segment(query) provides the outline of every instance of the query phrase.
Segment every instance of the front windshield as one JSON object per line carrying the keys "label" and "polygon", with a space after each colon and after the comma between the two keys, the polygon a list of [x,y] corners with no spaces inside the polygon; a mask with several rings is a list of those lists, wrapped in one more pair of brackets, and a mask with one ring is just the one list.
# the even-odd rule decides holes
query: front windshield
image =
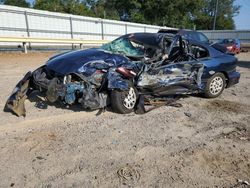
{"label": "front windshield", "polygon": [[129,38],[119,38],[109,43],[102,45],[102,49],[113,52],[113,53],[117,53],[122,54],[128,56],[144,56],[144,47],[141,45],[135,42],[129,40]]}

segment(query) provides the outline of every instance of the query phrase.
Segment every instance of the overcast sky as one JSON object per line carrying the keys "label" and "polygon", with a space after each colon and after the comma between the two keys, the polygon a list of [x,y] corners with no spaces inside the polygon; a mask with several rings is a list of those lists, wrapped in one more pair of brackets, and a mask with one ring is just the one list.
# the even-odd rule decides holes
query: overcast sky
{"label": "overcast sky", "polygon": [[249,29],[250,31],[250,0],[236,0],[235,4],[241,5],[241,7],[239,15],[234,18],[235,23],[236,27],[236,29]]}

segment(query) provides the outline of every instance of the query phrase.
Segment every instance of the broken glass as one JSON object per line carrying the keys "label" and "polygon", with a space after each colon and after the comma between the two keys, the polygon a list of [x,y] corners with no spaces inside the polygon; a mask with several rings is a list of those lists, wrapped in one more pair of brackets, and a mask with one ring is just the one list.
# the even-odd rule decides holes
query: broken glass
{"label": "broken glass", "polygon": [[113,53],[117,53],[122,54],[128,56],[144,56],[144,51],[143,46],[135,42],[131,41],[127,38],[120,38],[118,39],[113,41],[107,44],[104,44],[102,47],[102,49],[113,52]]}

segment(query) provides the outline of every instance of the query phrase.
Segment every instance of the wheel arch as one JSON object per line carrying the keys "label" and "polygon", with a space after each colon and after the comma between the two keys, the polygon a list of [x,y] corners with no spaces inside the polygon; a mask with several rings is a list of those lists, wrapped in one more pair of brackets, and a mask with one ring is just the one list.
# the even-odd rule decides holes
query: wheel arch
{"label": "wheel arch", "polygon": [[227,86],[229,81],[229,77],[227,72],[225,71],[219,71],[219,73],[221,73],[225,76],[226,82],[226,88]]}

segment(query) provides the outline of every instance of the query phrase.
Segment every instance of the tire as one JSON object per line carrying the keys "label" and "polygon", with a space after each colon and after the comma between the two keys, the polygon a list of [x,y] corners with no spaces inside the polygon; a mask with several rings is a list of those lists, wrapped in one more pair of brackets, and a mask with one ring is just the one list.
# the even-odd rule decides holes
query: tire
{"label": "tire", "polygon": [[210,98],[214,98],[218,97],[222,93],[224,89],[226,84],[226,80],[224,74],[222,73],[216,73],[210,78],[209,78],[206,84],[204,95],[205,97]]}
{"label": "tire", "polygon": [[118,90],[116,89],[111,91],[110,96],[110,101],[111,107],[114,112],[122,114],[126,114],[131,113],[134,109],[138,96],[137,90],[136,89],[130,81],[129,83],[129,89],[127,90]]}

